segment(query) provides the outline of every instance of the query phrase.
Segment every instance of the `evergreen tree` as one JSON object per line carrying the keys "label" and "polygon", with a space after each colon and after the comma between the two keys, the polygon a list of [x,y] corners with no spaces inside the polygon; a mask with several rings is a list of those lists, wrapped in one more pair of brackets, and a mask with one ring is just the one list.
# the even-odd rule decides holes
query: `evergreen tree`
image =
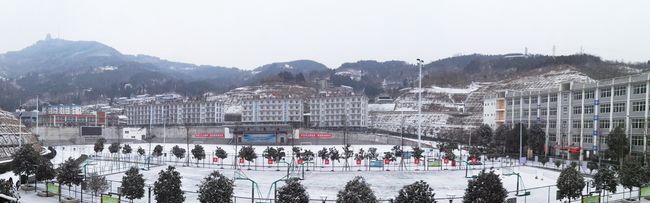
{"label": "evergreen tree", "polygon": [[13,182],[12,184],[9,180],[1,179],[0,180],[0,193],[11,197],[17,197],[16,193],[15,195],[14,192],[14,187]]}
{"label": "evergreen tree", "polygon": [[15,153],[12,156],[11,164],[13,169],[12,170],[15,175],[25,175],[29,176],[35,173],[37,169],[39,162],[40,156],[35,150],[31,144],[24,145]]}
{"label": "evergreen tree", "polygon": [[104,150],[104,146],[106,141],[106,139],[102,138],[98,138],[100,139],[97,139],[94,145],[94,151],[95,153],[99,153],[103,151]]}
{"label": "evergreen tree", "polygon": [[623,165],[619,172],[619,181],[622,186],[630,190],[630,198],[633,187],[640,187],[645,183],[644,179],[647,177],[644,177],[644,172],[641,165],[636,161],[632,159],[624,161]]}
{"label": "evergreen tree", "polygon": [[244,159],[248,162],[248,170],[251,170],[250,167],[251,162],[255,160],[257,158],[257,154],[255,153],[255,149],[251,146],[243,146],[240,150],[238,154],[239,156],[240,157]]}
{"label": "evergreen tree", "polygon": [[491,127],[488,126],[490,125],[484,124],[483,124],[472,133],[479,137],[480,138],[478,141],[479,145],[481,146],[488,147],[492,142],[493,144],[493,133]]}
{"label": "evergreen tree", "polygon": [[156,157],[158,157],[162,156],[163,151],[163,147],[160,145],[156,145],[154,148],[152,155]]}
{"label": "evergreen tree", "polygon": [[[74,159],[70,158],[69,158],[57,168],[57,174],[56,179],[59,184],[68,186],[68,191],[70,194],[70,189],[72,185],[78,185],[82,183],[83,181],[83,177],[79,175],[79,174],[83,173],[79,166],[75,161]],[[59,196],[61,195],[59,192]]]}
{"label": "evergreen tree", "polygon": [[297,178],[293,178],[288,180],[287,180],[285,185],[278,189],[277,196],[277,203],[309,203],[309,196],[306,190],[302,184],[301,184]]}
{"label": "evergreen tree", "polygon": [[338,163],[340,159],[340,155],[337,149],[333,147],[329,149],[329,159],[331,160],[332,166],[332,171],[334,171],[334,161],[336,160]]}
{"label": "evergreen tree", "polygon": [[191,151],[192,154],[197,161],[196,162],[198,167],[199,160],[200,161],[204,159],[205,159],[206,155],[204,149],[201,145],[195,145],[193,149]]}
{"label": "evergreen tree", "polygon": [[497,147],[497,148],[502,149],[498,151],[501,151],[503,153],[505,153],[506,143],[507,138],[509,135],[511,131],[511,129],[506,125],[501,125],[495,130],[494,135],[494,142]]}
{"label": "evergreen tree", "polygon": [[99,176],[99,175],[95,173],[91,173],[88,177],[87,176],[81,185],[83,190],[89,190],[92,192],[93,196],[97,196],[98,192],[100,194],[109,189],[109,185],[107,180],[106,180],[104,176]]}
{"label": "evergreen tree", "polygon": [[612,193],[615,193],[617,189],[616,188],[618,184],[616,174],[608,167],[601,167],[593,177],[596,190],[603,190],[608,191]]}
{"label": "evergreen tree", "polygon": [[350,167],[349,166],[348,160],[353,157],[354,153],[355,152],[351,149],[351,145],[349,144],[346,145],[342,147],[343,153],[342,158],[344,159],[345,163],[345,168],[346,170]]}
{"label": "evergreen tree", "polygon": [[132,167],[126,171],[125,176],[122,177],[122,185],[121,183],[122,191],[122,195],[133,202],[134,199],[139,199],[144,197],[144,192],[145,181],[142,174],[140,173],[138,168]]}
{"label": "evergreen tree", "polygon": [[426,182],[421,180],[412,184],[404,186],[401,190],[400,188],[398,195],[395,199],[394,203],[434,203],[435,201],[433,190]]}
{"label": "evergreen tree", "polygon": [[495,174],[494,171],[486,172],[483,169],[478,176],[474,179],[468,181],[468,186],[466,189],[465,194],[463,198],[463,203],[484,203],[501,202],[505,202],[508,192],[504,187],[499,175]]}
{"label": "evergreen tree", "polygon": [[544,149],[545,139],[546,136],[544,130],[538,125],[533,125],[532,127],[528,129],[528,134],[527,132],[528,138],[527,143],[530,149],[532,149],[535,154],[540,155],[544,153]]}
{"label": "evergreen tree", "polygon": [[156,202],[173,203],[183,203],[185,199],[184,193],[181,189],[181,181],[182,177],[179,172],[174,169],[176,168],[172,166],[168,166],[166,171],[160,170],[158,180],[154,182],[154,191]]}
{"label": "evergreen tree", "polygon": [[132,147],[129,145],[127,144],[126,143],[122,149],[122,153],[124,154],[128,154],[132,153]]}
{"label": "evergreen tree", "polygon": [[185,149],[180,147],[177,145],[175,145],[172,149],[172,154],[178,159],[183,159],[185,156],[186,149],[185,151]]}
{"label": "evergreen tree", "polygon": [[310,161],[314,160],[315,154],[310,150],[305,150],[302,155],[302,158],[300,158],[304,161]]}
{"label": "evergreen tree", "polygon": [[558,198],[561,199],[567,198],[570,201],[577,198],[581,197],[582,190],[585,186],[584,178],[583,178],[582,174],[575,169],[575,164],[571,164],[571,166],[564,169],[560,174],[558,178],[556,183],[558,190]]}
{"label": "evergreen tree", "polygon": [[51,151],[43,156],[47,159],[51,159],[50,160],[54,158],[55,156],[56,158],[57,152],[54,147],[50,146],[48,146],[48,150]]}
{"label": "evergreen tree", "polygon": [[217,147],[215,151],[215,156],[219,158],[221,161],[221,169],[223,169],[223,165],[224,161],[223,161],[228,155],[226,151],[220,147]]}
{"label": "evergreen tree", "polygon": [[207,177],[203,180],[199,186],[199,190],[197,191],[199,194],[198,200],[202,203],[228,203],[232,202],[234,182],[221,174],[217,171],[214,171]]}
{"label": "evergreen tree", "polygon": [[338,192],[337,197],[337,203],[377,203],[378,201],[376,197],[369,184],[365,181],[363,177],[357,176],[352,180],[346,183],[344,189]]}
{"label": "evergreen tree", "polygon": [[327,149],[328,148],[323,147],[323,149],[319,150],[318,153],[319,159],[320,157],[322,161],[323,161],[327,159],[329,159],[329,153]]}
{"label": "evergreen tree", "polygon": [[377,148],[371,147],[368,149],[368,153],[366,155],[368,159],[373,160],[377,160],[379,156],[379,153],[377,152]]}
{"label": "evergreen tree", "polygon": [[109,149],[108,147],[110,153],[112,154],[117,153],[120,149],[121,148],[119,143],[115,142],[116,143],[112,143],[109,147]]}
{"label": "evergreen tree", "polygon": [[[35,179],[38,181],[44,181],[46,186],[47,185],[47,181],[54,179],[56,176],[56,171],[53,167],[53,165],[49,158],[41,157],[38,159],[39,163],[36,167],[35,174]],[[47,190],[45,190],[46,192],[46,197],[47,195]]]}
{"label": "evergreen tree", "polygon": [[143,148],[139,147],[137,150],[137,152],[139,155],[140,156],[144,156],[146,152],[145,151]]}
{"label": "evergreen tree", "polygon": [[538,161],[544,166],[549,162],[549,158],[546,156],[542,156],[540,157],[539,157]]}
{"label": "evergreen tree", "polygon": [[615,128],[609,133],[607,141],[608,148],[607,153],[609,157],[619,161],[619,166],[622,166],[624,157],[629,153],[629,146],[628,139],[623,129],[619,125]]}

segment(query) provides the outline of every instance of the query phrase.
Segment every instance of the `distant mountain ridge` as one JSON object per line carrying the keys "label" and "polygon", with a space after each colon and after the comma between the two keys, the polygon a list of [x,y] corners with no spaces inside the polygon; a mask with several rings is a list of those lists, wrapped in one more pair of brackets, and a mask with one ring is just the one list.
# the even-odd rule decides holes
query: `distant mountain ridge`
{"label": "distant mountain ridge", "polygon": [[[54,102],[67,103],[81,103],[139,94],[156,94],[168,92],[174,92],[193,97],[201,97],[205,92],[221,93],[239,87],[250,85],[263,85],[268,82],[283,82],[282,78],[301,78],[299,85],[315,87],[317,79],[328,79],[332,84],[350,86],[372,98],[380,94],[399,96],[401,89],[416,86],[418,78],[418,65],[402,61],[384,61],[364,60],[346,63],[334,69],[312,60],[299,60],[266,64],[251,70],[244,70],[234,67],[226,67],[176,62],[146,55],[126,55],[111,47],[101,43],[92,41],[74,41],[59,39],[45,39],[23,49],[0,54],[0,76],[5,79],[0,80],[0,91],[7,94],[0,96],[0,107],[10,110],[17,107],[20,102],[39,95]],[[526,77],[569,68],[584,74],[593,79],[598,79],[626,75],[648,70],[649,64],[644,63],[632,64],[602,60],[600,57],[584,54],[556,56],[514,54],[494,55],[470,54],[441,59],[423,65],[423,86],[435,85],[442,87],[464,87],[473,82],[496,82]]]}

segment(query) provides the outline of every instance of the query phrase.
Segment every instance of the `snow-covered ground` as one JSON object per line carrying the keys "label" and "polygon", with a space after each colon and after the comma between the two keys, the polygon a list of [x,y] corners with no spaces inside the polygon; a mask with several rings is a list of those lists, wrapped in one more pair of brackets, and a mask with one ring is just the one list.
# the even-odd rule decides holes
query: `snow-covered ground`
{"label": "snow-covered ground", "polygon": [[[382,171],[382,167],[369,170],[356,166],[351,159],[352,168],[347,172],[338,166],[333,173],[330,166],[310,168],[310,172],[305,170],[303,183],[312,199],[318,199],[325,194],[330,200],[336,198],[337,192],[343,188],[346,182],[357,176],[363,176],[371,186],[377,197],[381,199],[387,199],[394,198],[403,186],[423,179],[434,188],[435,196],[439,200],[453,196],[457,198],[462,197],[467,186],[467,176],[477,175],[485,166],[471,166],[467,171],[443,165],[443,170],[436,168],[427,171],[421,170],[416,172],[412,162],[407,162],[408,170],[399,171],[397,166],[393,165],[390,171]],[[217,146],[226,150],[231,155],[235,152],[234,146],[229,145],[203,145],[208,153],[206,166],[193,164],[189,167],[183,166],[182,161],[178,163],[166,162],[175,166],[182,176],[182,188],[185,192],[186,202],[196,202],[198,185],[207,175],[216,170],[230,178],[241,177],[247,177],[256,182],[255,197],[273,198],[273,182],[283,178],[287,175],[286,167],[282,167],[280,171],[276,171],[276,167],[261,167],[263,160],[259,160],[254,170],[247,170],[248,166],[244,165],[238,169],[233,169],[230,165],[220,169],[218,164],[210,164],[211,154]],[[518,202],[559,202],[555,199],[556,189],[555,184],[560,172],[529,166],[513,167],[503,163],[487,161],[485,168],[495,167],[495,172],[500,174],[504,185],[509,192],[509,197],[515,197],[518,180],[520,189],[532,192],[529,196],[517,197]],[[130,165],[135,167],[136,163],[119,163],[120,169],[116,168],[116,162],[96,160],[97,165],[89,166],[90,170],[94,167],[112,167],[113,171],[104,170],[107,178],[111,183],[110,191],[116,192],[124,172]],[[58,163],[68,157],[77,157],[82,154],[94,154],[92,145],[76,145],[74,146],[57,147],[58,154],[54,161]],[[235,180],[235,196],[242,197],[238,201],[247,202],[251,200],[242,199],[251,197],[251,182],[244,180]],[[160,171],[167,168],[166,164],[152,166],[151,170],[142,170],[147,185],[152,185],[156,180]],[[23,202],[55,202],[56,198],[43,198],[37,197],[31,192],[23,192]],[[360,148],[377,147],[379,155],[393,147],[386,145],[354,145],[355,153]],[[325,146],[309,145],[300,147],[316,152],[324,147],[335,147],[342,153],[341,146]],[[140,147],[147,150],[149,144],[133,144],[134,152]],[[176,144],[162,144],[166,153]],[[255,146],[258,156],[267,147],[261,146]],[[302,176],[302,169],[290,174],[297,177]],[[147,202],[146,192],[144,198],[134,202]],[[286,153],[291,153],[290,146],[284,146]],[[611,197],[611,199],[619,199],[623,197],[619,194]],[[12,175],[11,173],[2,174],[1,178],[6,178]],[[67,195],[66,186],[62,194]],[[430,154],[434,154],[438,151],[433,149]],[[137,165],[141,168],[145,166],[141,163]],[[518,173],[522,179],[515,175],[508,175]],[[168,158],[167,161],[174,161],[174,158]],[[342,161],[335,166],[344,165]],[[132,162],[138,158],[131,157]],[[153,142],[152,148],[158,144]],[[103,158],[109,158],[104,153]],[[178,146],[185,147],[184,143]],[[624,188],[619,188],[620,193]],[[282,185],[281,181],[278,186]]]}

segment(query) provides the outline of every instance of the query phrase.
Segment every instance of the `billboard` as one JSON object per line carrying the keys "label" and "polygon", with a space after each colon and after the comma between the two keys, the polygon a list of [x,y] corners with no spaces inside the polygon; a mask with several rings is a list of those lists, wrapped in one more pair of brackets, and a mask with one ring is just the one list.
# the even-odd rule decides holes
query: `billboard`
{"label": "billboard", "polygon": [[84,126],[86,127],[81,127],[81,136],[101,136],[102,134],[102,127],[94,127]]}
{"label": "billboard", "polygon": [[276,135],[274,134],[244,134],[242,138],[243,143],[244,142],[259,143],[275,143],[276,141]]}
{"label": "billboard", "polygon": [[333,137],[334,136],[330,133],[320,133],[316,132],[312,133],[313,132],[309,132],[307,133],[300,133],[300,136],[298,136],[302,139],[306,138],[319,139],[329,139]]}
{"label": "billboard", "polygon": [[193,136],[196,138],[225,138],[224,133],[198,133]]}

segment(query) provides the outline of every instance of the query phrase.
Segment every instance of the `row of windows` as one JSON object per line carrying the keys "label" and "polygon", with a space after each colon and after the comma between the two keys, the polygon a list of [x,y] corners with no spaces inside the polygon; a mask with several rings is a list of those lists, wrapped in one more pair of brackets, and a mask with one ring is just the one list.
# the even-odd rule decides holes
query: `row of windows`
{"label": "row of windows", "polygon": [[[573,92],[573,100],[582,100],[584,96],[584,99],[595,99],[595,90],[585,90],[583,95],[582,91]],[[632,94],[646,94],[647,90],[646,84],[634,84],[632,87]],[[627,93],[627,86],[623,85],[619,86],[613,86],[613,96],[625,96]],[[603,98],[612,96],[612,88],[600,88],[600,97]],[[557,102],[557,95],[551,95],[549,98],[549,102]],[[547,100],[547,96],[542,96],[540,103],[545,103]],[[521,103],[518,99],[514,99],[514,104],[517,105]],[[524,104],[527,104],[531,101],[527,98],[524,98]],[[533,96],[533,103],[538,103],[535,96]],[[508,101],[508,105],[512,105],[512,101]]]}

